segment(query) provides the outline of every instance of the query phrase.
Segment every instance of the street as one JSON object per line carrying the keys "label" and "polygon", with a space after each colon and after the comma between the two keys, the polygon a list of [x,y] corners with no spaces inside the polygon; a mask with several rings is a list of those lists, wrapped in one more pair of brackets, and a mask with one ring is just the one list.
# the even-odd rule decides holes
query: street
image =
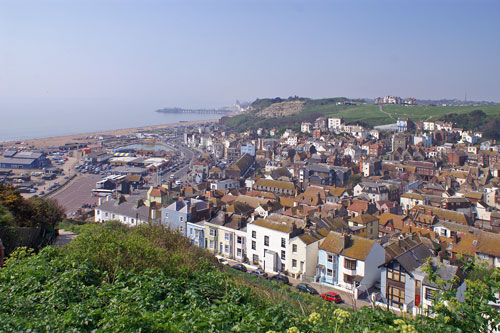
{"label": "street", "polygon": [[[292,286],[291,288],[296,288],[297,284],[302,283],[306,283],[316,289],[320,295],[327,292],[332,292],[336,293],[340,295],[343,301],[343,302],[337,305],[341,306],[346,307],[354,310],[363,307],[368,307],[372,305],[368,300],[354,299],[351,294],[343,290],[336,288],[317,283],[307,282],[289,277],[288,278]],[[230,266],[241,263],[230,259],[222,258],[228,262],[226,263]],[[254,270],[252,266],[245,265],[249,272]],[[268,275],[273,277],[273,274]]]}

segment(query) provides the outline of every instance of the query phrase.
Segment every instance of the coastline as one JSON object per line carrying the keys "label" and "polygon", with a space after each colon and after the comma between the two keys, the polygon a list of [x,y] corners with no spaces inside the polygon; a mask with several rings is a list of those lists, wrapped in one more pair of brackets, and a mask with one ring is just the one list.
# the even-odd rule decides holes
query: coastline
{"label": "coastline", "polygon": [[18,146],[20,141],[24,144],[22,145],[40,149],[47,148],[53,146],[60,146],[70,142],[76,142],[89,141],[86,137],[100,135],[111,135],[115,136],[120,135],[127,135],[135,133],[141,130],[151,130],[175,127],[178,126],[187,126],[207,123],[218,122],[220,119],[210,119],[206,120],[186,121],[165,124],[141,126],[137,127],[118,129],[83,133],[60,136],[42,138],[19,140],[15,140],[0,142],[4,147],[11,147]]}

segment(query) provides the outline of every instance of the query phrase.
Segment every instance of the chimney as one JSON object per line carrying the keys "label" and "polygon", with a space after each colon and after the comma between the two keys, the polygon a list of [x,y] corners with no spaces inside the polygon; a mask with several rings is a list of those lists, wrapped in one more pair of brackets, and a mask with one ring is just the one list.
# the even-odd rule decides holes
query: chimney
{"label": "chimney", "polygon": [[342,250],[348,247],[348,242],[349,244],[350,237],[347,233],[343,233],[340,237],[340,245]]}

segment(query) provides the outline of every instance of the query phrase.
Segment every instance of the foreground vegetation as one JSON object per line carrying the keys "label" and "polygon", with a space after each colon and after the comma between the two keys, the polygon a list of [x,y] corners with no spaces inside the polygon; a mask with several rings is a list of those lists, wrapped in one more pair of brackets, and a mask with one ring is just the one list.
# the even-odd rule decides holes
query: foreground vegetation
{"label": "foreground vegetation", "polygon": [[56,224],[65,216],[64,210],[55,200],[51,199],[34,198],[24,199],[19,192],[14,189],[11,185],[4,184],[0,184],[0,237],[5,247],[6,254],[10,253],[19,246],[25,246],[38,249],[46,245],[56,236],[55,229]]}
{"label": "foreground vegetation", "polygon": [[[187,239],[167,229],[147,226],[127,228],[117,223],[102,225],[92,224],[78,227],[79,236],[64,248],[46,247],[37,254],[23,248],[18,249],[0,270],[0,319],[3,331],[11,332],[26,331],[66,331],[155,332],[185,331],[190,332],[237,331],[242,332],[351,332],[480,331],[485,329],[485,318],[477,311],[485,311],[486,294],[481,289],[489,290],[496,278],[492,275],[473,286],[472,292],[481,295],[467,294],[469,307],[450,312],[446,306],[432,319],[421,317],[415,319],[399,317],[385,310],[366,308],[353,312],[322,301],[320,298],[297,293],[286,286],[252,277],[220,266],[209,253],[191,245]],[[490,312],[484,312],[491,317],[496,315]]]}

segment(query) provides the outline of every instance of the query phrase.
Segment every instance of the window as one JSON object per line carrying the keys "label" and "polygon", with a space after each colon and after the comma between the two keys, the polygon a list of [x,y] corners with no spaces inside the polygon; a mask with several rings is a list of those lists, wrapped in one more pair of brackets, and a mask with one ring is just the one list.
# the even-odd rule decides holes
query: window
{"label": "window", "polygon": [[281,265],[281,270],[282,272],[285,271],[285,265],[283,262]]}
{"label": "window", "polygon": [[168,213],[165,213],[165,218],[168,218]]}
{"label": "window", "polygon": [[117,216],[113,213],[112,216],[113,219]]}
{"label": "window", "polygon": [[238,244],[242,244],[243,243],[242,240],[243,240],[241,236],[238,236],[237,238],[237,242]]}
{"label": "window", "polygon": [[214,240],[210,240],[209,243],[209,247],[210,249],[214,249],[215,248],[215,244]]}
{"label": "window", "polygon": [[230,241],[231,239],[231,234],[229,233],[225,233],[225,239],[226,241]]}
{"label": "window", "polygon": [[282,248],[286,248],[286,239],[285,238],[281,238],[281,246]]}
{"label": "window", "polygon": [[327,257],[327,261],[330,263],[334,263],[334,256],[332,255],[328,255]]}
{"label": "window", "polygon": [[224,252],[228,254],[229,252],[229,246],[227,245],[225,245],[224,250]]}
{"label": "window", "polygon": [[344,282],[349,284],[353,284],[354,282],[354,276],[346,274],[344,274]]}
{"label": "window", "polygon": [[256,231],[252,231],[252,238],[256,238]]}
{"label": "window", "polygon": [[105,215],[105,217],[108,217],[108,212],[106,212]]}
{"label": "window", "polygon": [[240,257],[242,256],[242,249],[238,248],[237,251],[237,256]]}
{"label": "window", "polygon": [[254,264],[258,265],[259,263],[259,256],[256,254],[254,254],[253,257],[253,264]]}
{"label": "window", "polygon": [[388,279],[395,281],[402,282],[404,283],[405,281],[405,274],[404,272],[399,270],[400,269],[388,268],[387,271],[387,275]]}
{"label": "window", "polygon": [[256,250],[256,241],[252,241],[252,250]]}
{"label": "window", "polygon": [[134,219],[131,219],[131,223],[134,223]]}
{"label": "window", "polygon": [[123,220],[125,223],[127,220],[127,218],[125,216]]}
{"label": "window", "polygon": [[293,253],[297,253],[297,244],[293,244],[292,247],[292,251]]}
{"label": "window", "polygon": [[184,217],[180,216],[182,217],[179,217],[179,221],[182,222],[184,221]]}
{"label": "window", "polygon": [[184,230],[183,226],[179,226],[179,230],[182,234]]}
{"label": "window", "polygon": [[333,270],[331,269],[327,269],[327,276],[333,277]]}
{"label": "window", "polygon": [[97,214],[100,215],[101,213],[101,211],[99,210],[97,210]]}
{"label": "window", "polygon": [[292,267],[295,268],[297,267],[297,260],[293,259],[292,262]]}
{"label": "window", "polygon": [[344,259],[344,268],[352,270],[356,270],[356,260],[354,260]]}
{"label": "window", "polygon": [[212,228],[210,228],[210,233],[209,231],[210,235],[210,236],[215,237],[216,235],[216,229]]}
{"label": "window", "polygon": [[426,300],[430,300],[433,301],[434,299],[436,290],[428,288],[425,288],[425,298]]}
{"label": "window", "polygon": [[281,259],[284,260],[286,259],[286,254],[284,250],[282,250],[281,253]]}
{"label": "window", "polygon": [[269,236],[264,236],[264,244],[265,246],[269,246]]}
{"label": "window", "polygon": [[405,300],[405,293],[404,289],[401,289],[393,286],[389,286],[388,291],[388,298],[391,304],[391,305],[400,307],[404,304]]}

